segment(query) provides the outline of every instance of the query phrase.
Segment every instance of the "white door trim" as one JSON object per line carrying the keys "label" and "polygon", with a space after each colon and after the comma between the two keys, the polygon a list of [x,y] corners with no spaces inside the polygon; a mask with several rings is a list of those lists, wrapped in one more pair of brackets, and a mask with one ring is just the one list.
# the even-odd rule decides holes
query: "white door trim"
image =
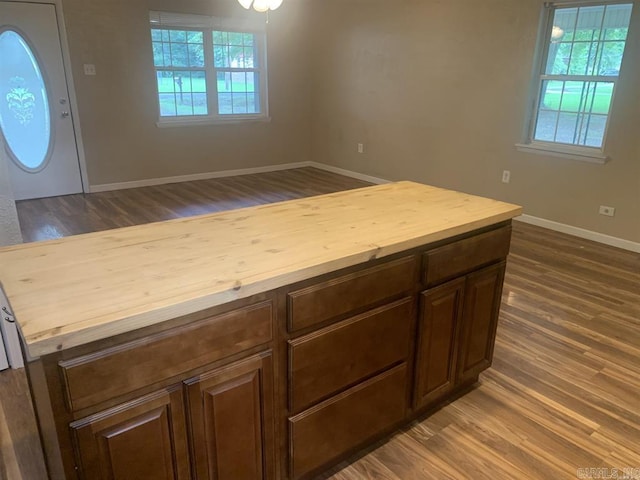
{"label": "white door trim", "polygon": [[89,183],[81,129],[78,105],[75,89],[74,79],[73,79],[66,27],[64,19],[62,0],[0,0],[0,2],[52,4],[55,7],[56,17],[60,40],[63,62],[63,66],[68,92],[69,102],[72,114],[71,117],[78,156],[79,166],[83,192],[87,193],[89,190]]}

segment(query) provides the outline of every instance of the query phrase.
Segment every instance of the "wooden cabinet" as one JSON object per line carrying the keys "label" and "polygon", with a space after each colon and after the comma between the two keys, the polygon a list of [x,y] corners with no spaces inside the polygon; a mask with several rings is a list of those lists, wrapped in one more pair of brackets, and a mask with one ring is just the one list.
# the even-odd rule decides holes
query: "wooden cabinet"
{"label": "wooden cabinet", "polygon": [[460,322],[463,310],[465,279],[461,278],[426,291],[421,294],[420,316],[418,324],[418,341],[416,353],[416,365],[414,401],[414,408],[418,409],[432,403],[445,395],[453,388],[455,383],[457,350]]}
{"label": "wooden cabinet", "polygon": [[89,480],[186,480],[190,478],[185,417],[181,385],[177,385],[72,423],[69,428],[75,440],[78,462],[77,467],[79,478]]}
{"label": "wooden cabinet", "polygon": [[30,379],[52,479],[113,480],[301,480],[313,477],[470,385],[491,363],[511,228],[502,224],[482,231],[399,252],[388,258],[369,262],[173,320],[154,328],[51,354],[29,364]]}
{"label": "wooden cabinet", "polygon": [[[269,351],[197,376],[163,390],[126,403],[77,421],[70,424],[79,463],[78,468],[81,479],[89,480],[187,480],[191,478],[218,480],[273,480],[273,421],[272,356]],[[193,477],[190,469],[193,464]]]}
{"label": "wooden cabinet", "polygon": [[215,480],[267,480],[273,478],[274,437],[273,430],[272,358],[270,353],[265,353],[185,381],[187,395],[195,478]]}
{"label": "wooden cabinet", "polygon": [[490,366],[492,361],[505,269],[505,261],[468,275],[465,284],[465,293],[457,369],[457,382],[461,383],[476,378],[478,374]]}
{"label": "wooden cabinet", "polygon": [[441,399],[457,385],[473,380],[484,370],[491,365],[505,269],[505,261],[498,263],[426,291],[421,294],[421,306],[418,330],[418,343],[416,356],[414,408],[418,409],[432,404]]}

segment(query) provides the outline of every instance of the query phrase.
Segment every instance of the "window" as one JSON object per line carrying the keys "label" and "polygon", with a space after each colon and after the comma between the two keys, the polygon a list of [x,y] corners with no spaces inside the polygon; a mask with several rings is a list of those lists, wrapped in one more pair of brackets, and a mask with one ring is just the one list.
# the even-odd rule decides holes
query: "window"
{"label": "window", "polygon": [[154,67],[156,72],[160,124],[205,123],[219,121],[266,118],[266,74],[264,26],[214,17],[150,12]]}
{"label": "window", "polygon": [[632,3],[595,2],[575,3],[567,4],[558,3],[545,5],[545,18],[540,38],[538,69],[534,83],[533,107],[528,132],[528,143],[531,147],[545,149],[570,152],[596,157],[602,154],[612,102],[622,62],[632,9]]}

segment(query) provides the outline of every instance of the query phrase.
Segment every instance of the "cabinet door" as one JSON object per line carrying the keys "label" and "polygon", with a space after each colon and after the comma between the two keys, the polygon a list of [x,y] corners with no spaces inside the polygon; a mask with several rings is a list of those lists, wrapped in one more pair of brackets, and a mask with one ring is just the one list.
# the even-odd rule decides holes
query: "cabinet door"
{"label": "cabinet door", "polygon": [[463,382],[475,378],[481,372],[491,365],[500,306],[505,267],[505,261],[468,275],[466,279],[461,333],[460,350],[458,360],[458,382]]}
{"label": "cabinet door", "polygon": [[421,296],[421,306],[418,330],[418,344],[416,356],[416,388],[414,396],[414,408],[418,409],[436,400],[451,390],[455,382],[458,329],[462,313],[465,278],[461,278],[432,289],[423,292]]}
{"label": "cabinet door", "polygon": [[187,480],[190,476],[184,407],[181,384],[71,423],[70,427],[76,446],[80,479],[91,480]]}
{"label": "cabinet door", "polygon": [[272,358],[270,353],[265,353],[201,375],[186,381],[194,463],[197,479],[224,480],[260,480],[273,478],[273,427]]}

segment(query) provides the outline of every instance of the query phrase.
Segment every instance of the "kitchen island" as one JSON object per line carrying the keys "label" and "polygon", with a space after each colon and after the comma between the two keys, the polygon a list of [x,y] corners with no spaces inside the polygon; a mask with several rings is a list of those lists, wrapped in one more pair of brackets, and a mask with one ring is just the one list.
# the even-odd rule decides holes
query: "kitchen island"
{"label": "kitchen island", "polygon": [[522,213],[518,206],[409,182],[401,182],[340,193],[0,249],[0,279],[20,327],[45,455],[51,478],[248,479],[309,478],[470,386],[491,362],[506,258],[509,247],[511,218]]}

